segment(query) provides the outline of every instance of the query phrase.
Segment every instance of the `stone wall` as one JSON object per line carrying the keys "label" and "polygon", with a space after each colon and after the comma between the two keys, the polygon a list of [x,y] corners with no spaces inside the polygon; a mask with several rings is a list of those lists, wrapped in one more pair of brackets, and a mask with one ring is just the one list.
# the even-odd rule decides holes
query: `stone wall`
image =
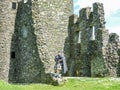
{"label": "stone wall", "polygon": [[[47,82],[47,78],[46,74],[54,70],[53,68],[54,64],[54,57],[55,55],[58,51],[63,49],[65,41],[64,41],[67,35],[67,28],[68,20],[66,19],[72,12],[72,3],[71,1],[67,2],[63,1],[62,2],[54,1],[38,1],[30,0],[26,3],[23,2],[19,3],[18,11],[16,19],[16,24],[15,35],[13,36],[17,36],[17,42],[15,40],[16,46],[15,45],[16,53],[16,57],[17,61],[15,65],[18,63],[20,63],[20,65],[17,65],[16,70],[17,68],[18,73],[16,77],[16,81],[19,82],[23,83],[24,82],[28,83],[33,82]],[[68,9],[67,5],[70,5],[70,8]],[[13,37],[13,39],[16,38],[16,37]],[[65,8],[65,12],[64,10]]]}
{"label": "stone wall", "polygon": [[87,56],[87,52],[88,52],[87,48],[88,42],[89,42],[92,29],[93,28],[89,27],[89,23],[92,23],[88,21],[90,20],[89,19],[91,12],[91,8],[89,7],[85,8],[84,8],[80,10],[79,25],[79,26],[81,33],[81,56],[80,61],[81,59],[81,63],[82,67],[81,65],[82,71],[82,76],[90,76],[90,65],[89,60]]}
{"label": "stone wall", "polygon": [[105,64],[105,61],[103,57],[104,49],[106,46],[108,42],[109,36],[109,35],[105,28],[105,24],[104,11],[103,4],[101,3],[94,3],[93,6],[93,24],[95,28],[95,38],[97,42],[97,54],[91,62],[91,75],[94,76],[106,76],[107,72],[107,68]]}
{"label": "stone wall", "polygon": [[106,47],[106,45],[108,42],[109,35],[106,30],[105,27],[105,23],[104,12],[104,8],[102,3],[94,3],[93,6],[93,25],[95,28],[95,38],[97,42],[97,50],[96,54],[97,53],[93,60],[91,62],[91,75],[94,76],[105,76],[107,73],[107,69],[105,63],[105,59],[104,61],[103,55],[104,47]]}
{"label": "stone wall", "polygon": [[[4,52],[0,53],[1,58],[0,61],[0,79],[3,80],[8,80],[9,78],[9,82],[20,83],[30,83],[34,82],[35,83],[39,82],[43,82],[47,83],[49,77],[47,77],[47,73],[52,72],[54,69],[54,57],[57,53],[59,51],[63,50],[65,46],[69,45],[68,41],[66,44],[65,39],[67,36],[68,20],[70,15],[72,15],[73,11],[73,4],[72,0],[1,0],[0,3],[0,11],[3,13],[0,13],[0,38],[1,36],[0,45],[0,50]],[[18,10],[17,8],[15,8],[18,3]],[[8,79],[8,75],[9,73],[9,77]],[[14,8],[16,9],[10,9]],[[11,5],[14,4],[13,6]]]}
{"label": "stone wall", "polygon": [[[1,11],[0,16],[0,80],[3,80],[8,81],[9,66],[10,58],[10,54],[11,50],[10,52],[11,45],[11,41],[12,35],[14,31],[15,20],[17,7],[17,2],[19,1],[15,0],[0,0],[0,13]],[[15,2],[16,4],[16,9],[13,9],[12,7],[12,3]]]}
{"label": "stone wall", "polygon": [[72,15],[73,11],[73,5],[72,0],[48,0],[50,1],[46,0],[39,0],[39,8],[40,16],[39,20],[41,21],[40,24],[41,22],[40,26],[44,34],[44,37],[47,43],[48,49],[50,55],[50,59],[53,60],[55,55],[58,53],[56,52],[63,50],[65,41],[66,36],[67,38],[67,34],[68,24],[69,16]]}
{"label": "stone wall", "polygon": [[[120,65],[119,54],[119,47],[120,49],[119,43],[119,39],[118,35],[113,33],[111,35],[105,27],[105,23],[104,12],[103,4],[101,3],[94,3],[93,6],[93,12],[90,7],[82,8],[80,11],[79,17],[77,21],[71,25],[72,29],[68,30],[70,32],[75,32],[69,35],[70,41],[74,41],[74,43],[77,43],[77,41],[75,41],[75,38],[71,38],[70,36],[75,37],[77,37],[78,41],[80,38],[80,45],[78,48],[75,44],[71,44],[70,49],[72,52],[72,58],[71,64],[74,60],[74,64],[75,65],[72,65],[68,68],[77,68],[75,67],[79,64],[78,68],[71,71],[74,72],[78,72],[78,74],[72,74],[72,76],[88,76],[99,77],[110,76],[115,77],[120,76],[119,72],[120,70],[119,63]],[[79,52],[77,56],[79,56],[79,60],[76,56],[76,50],[80,51]],[[77,32],[81,32],[81,35],[76,35],[75,33],[79,33]],[[70,53],[71,55],[71,52],[68,53]],[[70,57],[71,59],[71,56],[69,56]],[[77,60],[77,63],[75,63],[76,62]],[[71,72],[70,70],[69,72]],[[74,22],[74,19],[73,20]]]}
{"label": "stone wall", "polygon": [[[68,40],[69,41],[65,42],[70,44],[66,45],[67,47],[65,47],[65,48],[65,52],[67,57],[66,56],[67,60],[67,65],[68,63],[67,67],[68,65],[68,70],[69,72],[68,73],[71,77],[74,71],[75,71],[74,68],[75,59],[74,58],[74,45],[75,47],[74,40],[74,35],[75,37],[74,32],[74,28],[72,28],[74,24],[74,21],[75,17],[76,16],[72,15],[69,17],[69,21],[68,32]],[[70,49],[68,48],[70,48],[72,49]],[[67,48],[69,49],[67,49],[66,49]],[[68,52],[69,52],[69,53],[68,54]]]}
{"label": "stone wall", "polygon": [[106,53],[105,51],[106,55],[105,59],[107,68],[108,68],[109,76],[113,76],[117,77],[118,75],[118,70],[117,70],[119,67],[119,59],[118,50],[120,47],[119,36],[115,33],[111,33],[109,38],[109,42],[107,46],[106,47]]}
{"label": "stone wall", "polygon": [[[96,49],[95,52],[97,53],[95,55],[92,55],[93,58],[91,59],[91,74],[92,76],[105,76],[107,74],[107,68],[105,64],[106,64],[104,59],[105,53],[104,52],[105,52],[105,48],[106,46],[102,45],[105,44],[105,42],[107,42],[108,40],[105,40],[105,37],[107,37],[107,35],[106,36],[104,34],[106,34],[104,29],[98,29],[96,36],[97,35],[96,37],[97,37],[95,41],[97,42],[95,43]],[[103,36],[105,36],[104,38]],[[109,34],[108,37],[109,37]],[[94,44],[94,43],[93,44]],[[94,49],[93,49],[94,50]],[[94,52],[94,51],[93,52]]]}

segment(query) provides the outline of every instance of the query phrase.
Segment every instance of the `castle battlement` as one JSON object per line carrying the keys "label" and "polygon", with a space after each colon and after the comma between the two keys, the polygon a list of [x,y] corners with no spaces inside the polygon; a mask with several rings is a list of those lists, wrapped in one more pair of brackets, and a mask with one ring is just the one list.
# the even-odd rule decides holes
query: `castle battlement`
{"label": "castle battlement", "polygon": [[[93,8],[91,11],[91,7],[82,8],[79,13],[79,17],[77,17],[77,21],[74,15],[72,15],[69,19],[69,20],[71,24],[69,26],[69,32],[70,50],[71,51],[69,55],[70,62],[69,65],[70,65],[69,74],[73,76],[75,75],[78,76],[110,76],[115,77],[119,76],[120,65],[118,64],[120,63],[119,56],[119,52],[118,54],[120,47],[119,36],[116,34],[115,33],[109,34],[108,30],[105,28],[105,24],[104,11],[103,4],[101,3],[95,3],[93,4]],[[76,22],[73,21],[76,20]],[[70,63],[73,62],[72,64]]]}

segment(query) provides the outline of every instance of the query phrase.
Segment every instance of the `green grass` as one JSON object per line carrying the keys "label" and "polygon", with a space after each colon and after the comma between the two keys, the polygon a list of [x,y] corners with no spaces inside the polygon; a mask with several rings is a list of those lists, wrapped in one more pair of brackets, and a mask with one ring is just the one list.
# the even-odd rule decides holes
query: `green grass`
{"label": "green grass", "polygon": [[60,86],[56,86],[43,84],[38,84],[22,85],[16,85],[5,83],[7,82],[0,81],[0,90],[120,90],[120,78],[80,78],[76,79],[68,79],[68,80],[65,85]]}

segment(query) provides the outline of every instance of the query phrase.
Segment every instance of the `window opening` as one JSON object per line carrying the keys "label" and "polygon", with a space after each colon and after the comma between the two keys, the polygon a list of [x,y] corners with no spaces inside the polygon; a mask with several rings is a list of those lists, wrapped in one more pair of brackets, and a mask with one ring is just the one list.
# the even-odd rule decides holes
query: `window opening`
{"label": "window opening", "polygon": [[81,31],[79,31],[78,38],[78,39],[77,43],[81,43]]}
{"label": "window opening", "polygon": [[15,59],[15,52],[11,52],[11,58],[14,59]]}
{"label": "window opening", "polygon": [[92,35],[91,40],[95,40],[95,27],[93,25],[92,30]]}
{"label": "window opening", "polygon": [[16,9],[16,2],[12,2],[12,9]]}

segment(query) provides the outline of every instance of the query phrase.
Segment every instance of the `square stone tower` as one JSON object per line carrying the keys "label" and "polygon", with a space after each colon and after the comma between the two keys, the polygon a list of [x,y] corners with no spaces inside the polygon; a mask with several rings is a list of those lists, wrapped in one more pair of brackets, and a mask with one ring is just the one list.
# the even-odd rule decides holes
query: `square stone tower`
{"label": "square stone tower", "polygon": [[[58,51],[63,49],[64,47],[65,39],[67,36],[68,21],[69,17],[73,12],[73,4],[72,0],[6,0],[2,1],[0,1],[0,9],[3,13],[0,13],[0,26],[1,24],[0,31],[0,43],[1,41],[0,47],[1,45],[0,50],[4,52],[0,53],[1,56],[0,63],[2,65],[0,71],[0,79],[3,80],[8,80],[8,78],[10,82],[26,83],[39,82],[47,82],[47,76],[45,75],[53,70],[54,61],[54,57],[57,52]],[[3,75],[7,75],[4,78]]]}

